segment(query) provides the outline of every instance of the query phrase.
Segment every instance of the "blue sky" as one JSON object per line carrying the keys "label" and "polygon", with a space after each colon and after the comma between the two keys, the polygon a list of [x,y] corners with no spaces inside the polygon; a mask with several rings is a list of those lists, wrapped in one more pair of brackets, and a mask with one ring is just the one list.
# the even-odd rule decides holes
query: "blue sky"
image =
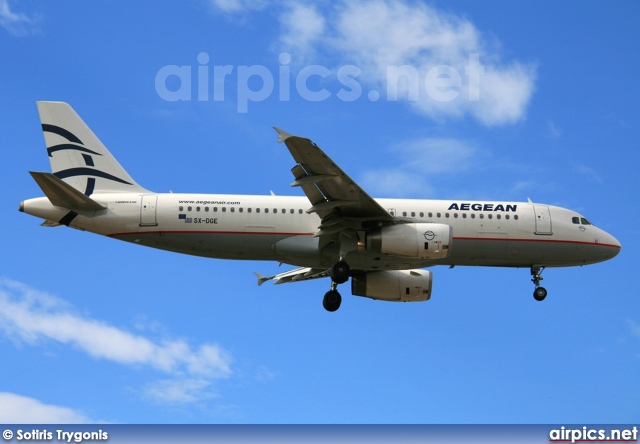
{"label": "blue sky", "polygon": [[[396,0],[317,2],[206,0],[147,2],[65,2],[0,0],[1,95],[0,142],[7,154],[2,164],[3,253],[0,257],[0,422],[241,423],[628,423],[640,421],[640,304],[636,283],[639,122],[639,8],[635,2],[417,2]],[[146,249],[66,228],[41,228],[37,220],[17,211],[19,201],[42,194],[27,171],[49,171],[35,100],[63,100],[71,104],[139,184],[155,191],[298,195],[300,190],[290,188],[292,160],[271,126],[313,139],[354,179],[375,197],[531,200],[575,209],[620,240],[624,249],[613,261],[581,268],[547,269],[544,276],[549,295],[543,303],[534,302],[528,269],[434,268],[434,298],[419,304],[393,304],[346,296],[338,313],[324,312],[321,302],[328,280],[257,288],[253,270],[269,275],[290,268],[273,263],[209,260]],[[418,96],[400,86],[396,101],[389,96],[387,68],[411,65],[420,77]],[[448,69],[451,86],[427,91],[425,76],[433,69]],[[465,70],[476,56],[484,70],[477,85]],[[295,85],[301,73],[311,73],[304,91]],[[213,74],[224,66],[233,67],[224,82]],[[191,73],[185,84],[169,72]],[[198,78],[207,72],[207,91]]]}

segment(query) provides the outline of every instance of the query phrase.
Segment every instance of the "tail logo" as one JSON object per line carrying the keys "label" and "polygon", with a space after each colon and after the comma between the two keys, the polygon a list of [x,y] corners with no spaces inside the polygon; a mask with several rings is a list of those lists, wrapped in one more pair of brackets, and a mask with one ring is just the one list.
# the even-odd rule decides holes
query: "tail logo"
{"label": "tail logo", "polygon": [[55,125],[47,124],[42,124],[43,131],[59,135],[72,143],[64,143],[46,148],[50,158],[54,152],[66,150],[73,150],[81,152],[86,167],[76,167],[52,173],[57,177],[61,179],[78,176],[95,176],[87,178],[87,184],[84,193],[88,197],[94,192],[96,179],[97,177],[129,185],[133,184],[105,172],[92,168],[87,168],[95,166],[92,155],[101,156],[103,155],[91,150],[84,146],[83,142],[75,135],[66,129]]}

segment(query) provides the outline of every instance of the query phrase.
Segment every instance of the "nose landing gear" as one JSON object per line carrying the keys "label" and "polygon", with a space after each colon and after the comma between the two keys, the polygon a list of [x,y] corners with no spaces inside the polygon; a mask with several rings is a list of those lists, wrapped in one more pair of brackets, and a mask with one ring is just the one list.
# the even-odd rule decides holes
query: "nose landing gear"
{"label": "nose landing gear", "polygon": [[537,301],[542,301],[546,298],[547,294],[547,290],[543,287],[540,286],[540,281],[544,279],[541,276],[541,275],[545,268],[544,266],[535,265],[531,267],[532,281],[536,287],[533,293],[534,299]]}

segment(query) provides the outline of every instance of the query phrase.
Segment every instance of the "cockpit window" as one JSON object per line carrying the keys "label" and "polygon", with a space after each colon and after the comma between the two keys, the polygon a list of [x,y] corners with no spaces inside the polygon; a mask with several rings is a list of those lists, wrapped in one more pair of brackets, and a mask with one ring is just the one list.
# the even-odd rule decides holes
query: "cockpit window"
{"label": "cockpit window", "polygon": [[576,217],[572,217],[572,220],[573,224],[592,225],[587,219],[583,217],[579,217],[575,216]]}

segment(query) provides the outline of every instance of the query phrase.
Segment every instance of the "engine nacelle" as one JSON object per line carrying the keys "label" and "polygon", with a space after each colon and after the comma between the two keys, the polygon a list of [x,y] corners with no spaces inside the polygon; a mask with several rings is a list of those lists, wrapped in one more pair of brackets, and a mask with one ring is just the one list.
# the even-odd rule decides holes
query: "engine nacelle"
{"label": "engine nacelle", "polygon": [[376,271],[359,274],[352,276],[352,294],[386,301],[409,302],[425,301],[430,299],[432,288],[432,272],[424,270],[395,270],[391,271]]}
{"label": "engine nacelle", "polygon": [[451,250],[453,233],[450,225],[433,223],[411,223],[386,226],[366,234],[366,250],[402,257],[428,259],[438,259],[448,257]]}

